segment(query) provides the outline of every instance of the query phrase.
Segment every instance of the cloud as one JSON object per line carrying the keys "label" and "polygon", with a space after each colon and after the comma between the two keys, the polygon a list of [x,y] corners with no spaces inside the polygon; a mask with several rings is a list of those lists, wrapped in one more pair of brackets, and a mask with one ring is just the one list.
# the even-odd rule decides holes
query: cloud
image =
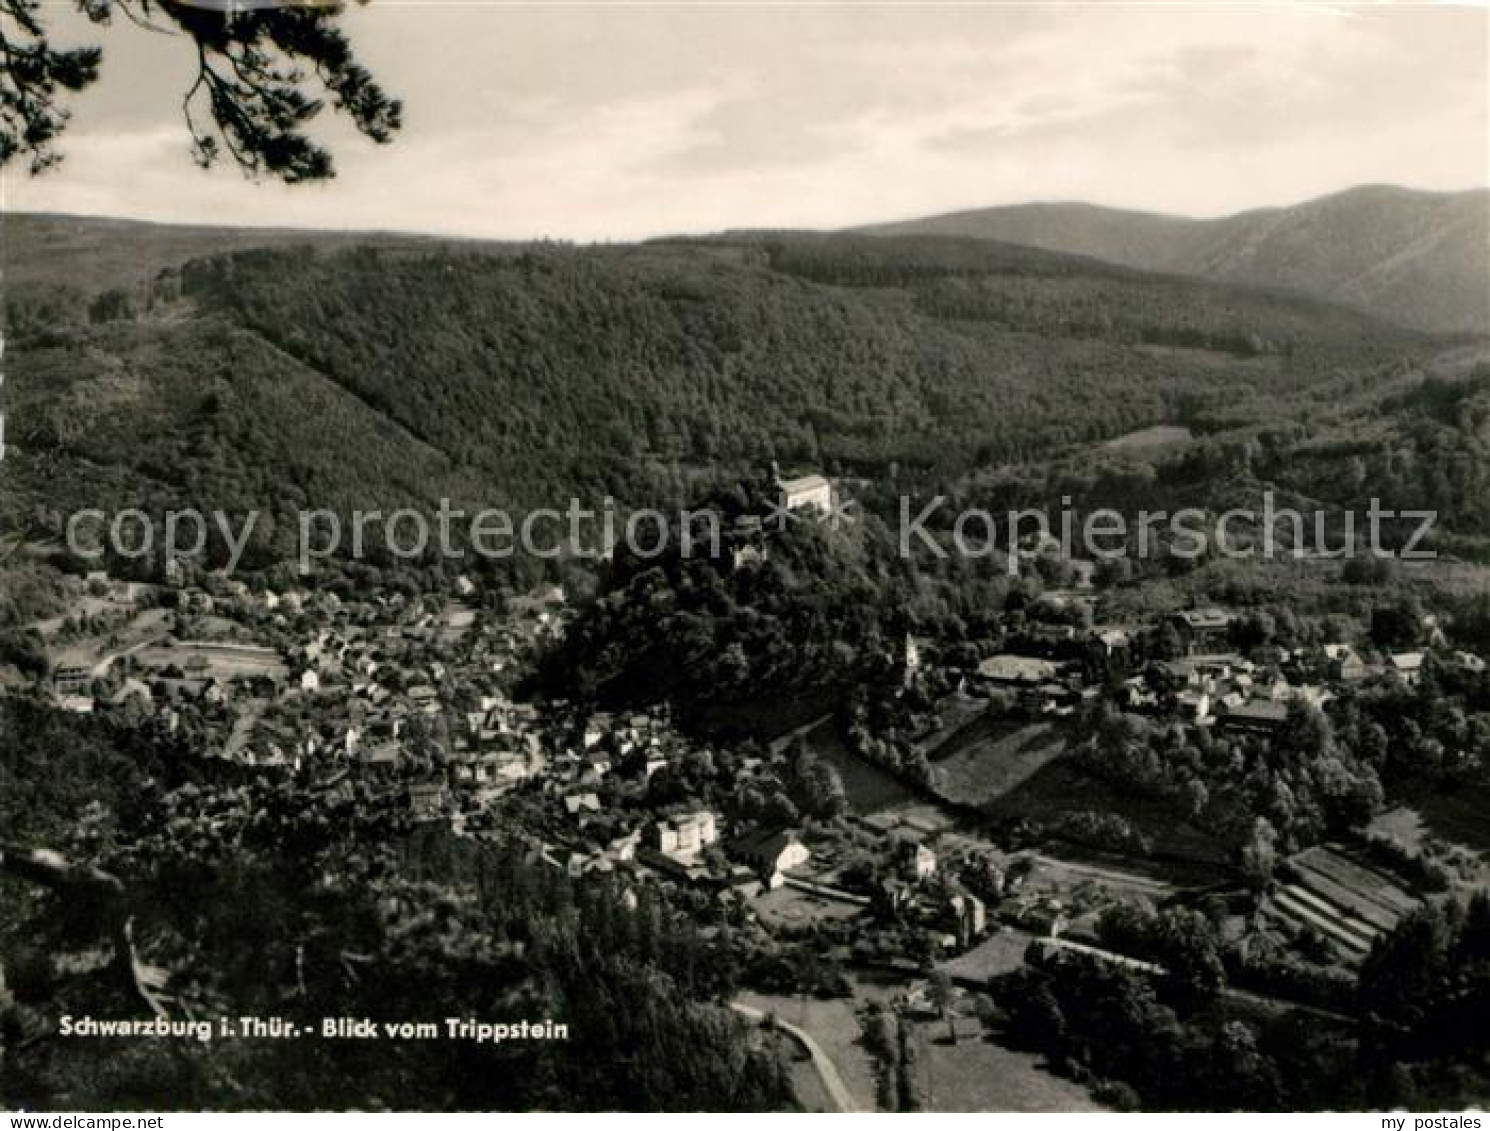
{"label": "cloud", "polygon": [[80,99],[63,169],[41,180],[6,174],[8,206],[197,221],[409,229],[503,237],[621,238],[737,226],[829,226],[1025,199],[1078,198],[1203,216],[1303,198],[1369,180],[1454,189],[1486,182],[1487,18],[1485,9],[1430,7],[1030,5],[1026,6],[573,6],[379,5],[350,9],[347,27],[365,63],[406,103],[408,128],[392,147],[373,147],[328,114],[320,128],[336,149],[341,176],[328,186],[247,185],[229,168],[204,174],[191,166],[177,107],[190,68],[179,43],[121,28],[106,32],[106,79]]}

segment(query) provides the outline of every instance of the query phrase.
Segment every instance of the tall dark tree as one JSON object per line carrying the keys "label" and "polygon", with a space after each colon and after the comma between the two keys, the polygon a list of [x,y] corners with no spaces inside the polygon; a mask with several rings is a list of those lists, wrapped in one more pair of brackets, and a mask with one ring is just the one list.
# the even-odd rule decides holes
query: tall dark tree
{"label": "tall dark tree", "polygon": [[[241,5],[212,0],[76,0],[79,12],[101,28],[120,18],[181,39],[182,49],[195,57],[196,71],[182,104],[194,157],[205,168],[226,153],[248,176],[273,176],[291,183],[334,176],[332,154],[305,132],[328,102],[368,138],[380,143],[389,141],[401,125],[401,104],[384,91],[356,58],[337,22],[344,10],[343,4],[263,0]],[[0,0],[0,166],[24,159],[34,174],[55,165],[62,157],[55,144],[70,119],[66,98],[97,81],[104,56],[99,46],[61,48],[53,45],[50,16],[41,0]]]}

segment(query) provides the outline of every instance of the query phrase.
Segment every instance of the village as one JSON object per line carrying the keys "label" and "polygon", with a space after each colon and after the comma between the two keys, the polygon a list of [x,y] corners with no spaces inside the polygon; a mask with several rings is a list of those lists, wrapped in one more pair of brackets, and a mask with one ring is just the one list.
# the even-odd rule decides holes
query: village
{"label": "village", "polygon": [[[914,739],[930,774],[910,783],[862,756],[831,712],[751,740],[706,740],[684,732],[664,705],[642,712],[583,711],[566,701],[526,702],[517,693],[524,672],[567,631],[576,613],[558,584],[519,595],[487,593],[463,575],[442,592],[371,591],[346,598],[322,588],[255,589],[221,572],[176,573],[158,586],[88,574],[76,617],[51,625],[50,698],[70,712],[116,712],[180,738],[238,774],[291,775],[328,795],[364,789],[401,801],[414,824],[445,823],[456,836],[520,835],[533,862],[573,878],[604,876],[632,907],[645,886],[668,888],[706,923],[751,941],[753,991],[735,1004],[743,1013],[792,1023],[807,1053],[801,1073],[824,1107],[875,1106],[875,1070],[861,1039],[866,1016],[889,1012],[920,1046],[924,1073],[952,1087],[960,1057],[1024,1056],[957,1038],[992,1009],[984,991],[990,977],[1019,968],[1032,947],[1067,947],[1125,963],[1141,961],[1108,948],[1100,923],[1114,907],[1211,900],[1235,942],[1309,954],[1314,965],[1349,970],[1426,894],[1355,847],[1318,844],[1281,865],[1257,916],[1231,894],[1229,861],[1159,868],[1152,858],[1057,835],[1007,836],[984,818],[1064,757],[1063,727],[1086,705],[1104,699],[1120,712],[1196,728],[1269,736],[1288,726],[1294,705],[1324,706],[1345,687],[1376,679],[1412,686],[1430,661],[1483,673],[1484,659],[1452,648],[1436,623],[1425,624],[1423,649],[1381,653],[1342,640],[1306,650],[1236,646],[1237,615],[1212,605],[1174,610],[1146,622],[1107,621],[1087,563],[1072,563],[1069,586],[1048,588],[1038,600],[1049,616],[1027,615],[976,651],[911,634],[903,642],[904,683],[935,688],[935,708]],[[1080,1091],[1037,1071],[1027,1057],[1008,1078],[1027,1093],[965,1096],[967,1106],[1038,1104],[1086,1102]],[[835,505],[831,483],[812,476],[781,482],[783,512],[826,514]],[[1283,991],[1234,989],[1254,1009],[1312,1004]],[[750,569],[768,553],[759,537],[732,551],[732,569]],[[1134,671],[1126,657],[1143,640],[1146,662]],[[930,1036],[934,1024],[950,1029],[949,1048]],[[1091,814],[1055,813],[1054,828]]]}

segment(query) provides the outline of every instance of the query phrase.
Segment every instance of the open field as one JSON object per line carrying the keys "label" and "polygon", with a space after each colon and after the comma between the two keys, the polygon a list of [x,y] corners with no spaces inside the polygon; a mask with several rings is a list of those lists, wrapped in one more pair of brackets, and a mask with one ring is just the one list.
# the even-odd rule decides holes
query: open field
{"label": "open field", "polygon": [[46,639],[55,635],[69,617],[77,618],[94,617],[119,611],[121,606],[110,597],[82,594],[71,601],[66,612],[22,626],[25,629],[35,630]]}
{"label": "open field", "polygon": [[1048,1072],[1035,1054],[1011,1050],[992,1042],[984,1035],[982,1024],[973,1018],[956,1019],[957,1044],[948,1042],[947,1024],[939,1019],[914,1023],[920,1056],[918,1061],[926,1110],[934,1112],[1095,1112],[1105,1110],[1093,1101],[1082,1086]]}
{"label": "open field", "polygon": [[897,830],[928,838],[939,837],[957,828],[959,824],[958,818],[946,808],[933,802],[911,799],[880,809],[867,818],[867,823],[884,833],[890,833]]}
{"label": "open field", "polygon": [[1036,865],[1025,880],[1025,890],[1041,891],[1067,898],[1079,889],[1090,886],[1102,889],[1109,894],[1124,898],[1145,898],[1156,901],[1163,900],[1176,892],[1181,884],[1170,877],[1169,870],[1157,865],[1150,865],[1141,871],[1131,860],[1114,861],[1103,855],[1094,853],[1091,860],[1058,858],[1044,852],[1032,854]]}
{"label": "open field", "polygon": [[89,668],[101,675],[114,658],[136,651],[163,634],[169,620],[169,611],[158,608],[141,610],[126,623],[102,636],[73,640],[49,650],[49,658],[54,666],[80,666]]}
{"label": "open field", "polygon": [[1018,786],[1061,755],[1065,748],[1064,738],[1050,722],[1019,725],[985,717],[969,724],[937,750],[932,772],[934,785],[939,794],[955,802],[976,805],[992,802]]}
{"label": "open field", "polygon": [[765,924],[771,927],[802,928],[818,923],[854,918],[863,912],[863,907],[857,904],[789,886],[783,886],[773,891],[763,892],[752,901],[752,906]]}
{"label": "open field", "polygon": [[[1102,1110],[1081,1086],[1045,1071],[1038,1056],[1001,1047],[986,1038],[981,1021],[959,1015],[955,1021],[959,1042],[949,1044],[945,1020],[910,1021],[920,1055],[918,1063],[927,1111],[996,1111],[1046,1112]],[[874,1059],[860,1043],[861,1030],[854,1001],[836,999],[827,1001],[744,992],[739,1001],[792,1024],[809,1034],[830,1058],[860,1111],[877,1111]],[[822,1087],[809,1080],[798,1097],[810,1108]]]}
{"label": "open field", "polygon": [[1420,852],[1424,837],[1430,833],[1418,809],[1406,806],[1399,806],[1375,815],[1367,826],[1367,832],[1377,835],[1389,837],[1408,850]]}
{"label": "open field", "polygon": [[[1219,878],[1218,871],[1226,866],[1229,846],[1208,832],[1182,819],[1173,806],[1159,801],[1122,795],[1111,785],[1086,774],[1068,758],[1055,757],[994,801],[983,805],[985,813],[997,823],[1013,824],[1026,819],[1042,823],[1056,836],[1071,813],[1084,810],[1119,815],[1148,840],[1152,856],[1163,859],[1166,873],[1172,872],[1176,882],[1199,883]],[[1059,851],[1063,857],[1072,854],[1064,847]]]}
{"label": "open field", "polygon": [[957,984],[982,989],[991,978],[1013,972],[1024,964],[1025,955],[1032,939],[1027,933],[1011,929],[999,929],[975,947],[952,959],[940,964],[937,969],[944,972]]}
{"label": "open field", "polygon": [[285,663],[275,650],[256,646],[206,642],[183,642],[175,644],[153,645],[135,652],[135,657],[143,667],[161,669],[174,665],[189,676],[211,676],[222,680],[245,679],[261,676],[282,678],[289,672]]}
{"label": "open field", "polygon": [[[1455,791],[1452,795],[1441,795],[1424,799],[1416,806],[1404,805],[1377,815],[1367,828],[1371,834],[1388,837],[1410,851],[1423,853],[1426,841],[1434,838],[1451,846],[1460,882],[1472,890],[1490,890],[1490,835],[1484,815],[1490,805],[1490,797],[1483,788],[1468,786]],[[1431,825],[1424,817],[1424,811],[1432,811],[1436,823]]]}
{"label": "open field", "polygon": [[[874,1060],[860,1042],[861,1031],[854,1000],[844,999],[822,1000],[745,992],[737,999],[747,1005],[795,1025],[813,1038],[832,1062],[852,1096],[855,1108],[863,1112],[877,1111]],[[801,1096],[805,1104],[808,1097]]]}
{"label": "open field", "polygon": [[1429,831],[1444,840],[1461,845],[1484,855],[1490,852],[1490,786],[1480,784],[1462,788],[1450,794],[1439,793],[1423,799],[1416,807]]}
{"label": "open field", "polygon": [[838,1110],[815,1067],[810,1054],[794,1040],[782,1033],[778,1033],[776,1043],[789,1068],[792,1090],[803,1110],[809,1113],[834,1113]]}
{"label": "open field", "polygon": [[[988,700],[972,696],[960,691],[947,696],[936,704],[935,710],[938,721],[937,728],[921,737],[916,743],[917,748],[931,760],[944,756],[943,748],[963,730],[988,711]],[[946,753],[954,752],[955,748],[949,747]]]}

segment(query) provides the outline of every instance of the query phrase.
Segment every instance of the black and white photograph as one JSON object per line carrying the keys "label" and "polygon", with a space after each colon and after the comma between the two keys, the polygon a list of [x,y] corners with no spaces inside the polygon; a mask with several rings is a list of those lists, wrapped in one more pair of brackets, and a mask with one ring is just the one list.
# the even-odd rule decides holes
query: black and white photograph
{"label": "black and white photograph", "polygon": [[1048,1117],[1322,1122],[1367,1131],[1485,1131],[1490,1095],[1490,5],[1329,0],[0,0],[0,1108],[7,1130],[159,1131],[270,1117],[569,1113],[994,1114],[1017,1131]]}

